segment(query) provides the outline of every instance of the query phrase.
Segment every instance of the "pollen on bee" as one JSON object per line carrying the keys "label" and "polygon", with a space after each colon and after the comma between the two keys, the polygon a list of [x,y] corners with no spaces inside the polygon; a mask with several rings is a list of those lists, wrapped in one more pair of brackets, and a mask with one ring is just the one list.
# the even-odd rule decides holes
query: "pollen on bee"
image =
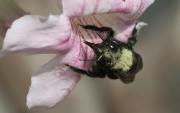
{"label": "pollen on bee", "polygon": [[125,48],[123,48],[121,52],[122,53],[119,53],[118,57],[119,56],[116,62],[116,63],[113,68],[116,69],[122,69],[124,71],[129,71],[130,70],[132,65],[133,65],[133,55],[132,51]]}

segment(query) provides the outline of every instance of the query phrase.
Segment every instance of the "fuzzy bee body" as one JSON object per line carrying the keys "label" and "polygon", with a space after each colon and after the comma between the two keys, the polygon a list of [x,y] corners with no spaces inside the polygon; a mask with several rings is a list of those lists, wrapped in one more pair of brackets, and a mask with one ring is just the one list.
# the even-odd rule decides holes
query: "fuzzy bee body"
{"label": "fuzzy bee body", "polygon": [[85,42],[88,46],[92,48],[96,55],[96,61],[91,70],[85,71],[87,70],[82,70],[72,66],[68,65],[70,68],[77,72],[88,75],[88,76],[93,77],[102,78],[107,77],[111,79],[121,79],[124,83],[128,83],[132,82],[135,78],[135,74],[141,70],[143,66],[142,59],[140,55],[134,51],[133,47],[136,42],[136,28],[134,28],[132,35],[127,43],[121,42],[113,38],[114,36],[114,32],[112,29],[112,28],[107,27],[103,27],[99,28],[95,26],[91,25],[81,25],[84,29],[93,30],[99,32],[105,32],[108,34],[107,35],[106,39],[102,39],[103,41],[102,43],[96,44],[85,41]]}

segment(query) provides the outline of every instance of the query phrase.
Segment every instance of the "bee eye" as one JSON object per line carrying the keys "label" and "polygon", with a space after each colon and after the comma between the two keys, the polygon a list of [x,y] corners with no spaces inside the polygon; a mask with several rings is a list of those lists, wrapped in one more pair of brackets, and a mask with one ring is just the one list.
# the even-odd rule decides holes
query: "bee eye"
{"label": "bee eye", "polygon": [[109,48],[114,49],[114,46],[112,45],[109,46],[111,47]]}
{"label": "bee eye", "polygon": [[118,47],[115,45],[111,44],[110,46],[109,44],[110,49],[113,51],[117,51]]}

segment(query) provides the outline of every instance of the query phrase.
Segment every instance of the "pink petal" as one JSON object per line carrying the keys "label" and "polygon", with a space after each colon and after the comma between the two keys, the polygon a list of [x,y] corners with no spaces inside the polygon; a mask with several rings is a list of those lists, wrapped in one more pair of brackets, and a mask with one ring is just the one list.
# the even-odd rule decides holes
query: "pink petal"
{"label": "pink petal", "polygon": [[115,38],[123,42],[127,42],[128,38],[131,36],[132,32],[132,31],[134,28],[136,24],[136,20],[132,21],[124,21],[121,16],[122,15],[116,14],[105,14],[101,15],[97,15],[96,18],[100,23],[101,21],[102,26],[106,26],[110,27],[114,30],[116,34],[115,33]]}
{"label": "pink petal", "polygon": [[[119,14],[116,13],[112,14],[103,14],[90,16],[82,17],[78,18],[78,22],[76,18],[75,24],[88,25],[94,25],[98,27],[105,27],[103,26],[111,27],[115,32],[115,38],[123,42],[127,42],[128,38],[131,37],[132,32],[137,22],[137,20],[131,21],[124,21]],[[94,43],[100,43],[102,41],[101,38],[102,37],[106,36],[104,35],[99,35],[98,32],[94,32],[90,30],[89,31],[78,27],[77,29],[79,29],[83,35],[85,39]],[[139,25],[140,29],[144,24],[140,25],[139,23],[140,27]]]}
{"label": "pink petal", "polygon": [[78,68],[81,69],[86,70],[90,68],[88,67],[91,67],[93,62],[95,61],[91,60],[93,61],[89,60],[86,59],[94,59],[94,53],[92,49],[84,43],[84,41],[81,36],[80,36],[77,34],[73,32],[72,31],[71,38],[73,38],[74,39],[72,48],[68,51],[69,52],[63,55],[61,55],[62,59],[62,61],[64,64],[68,64]]}
{"label": "pink petal", "polygon": [[52,60],[41,68],[37,73],[36,72],[32,78],[31,88],[30,86],[29,92],[27,96],[27,104],[29,108],[36,107],[51,107],[55,105],[59,102],[63,100],[71,91],[75,86],[80,79],[80,75],[75,72],[71,71],[68,67],[62,64],[61,61],[60,57],[56,57],[56,58]]}
{"label": "pink petal", "polygon": [[91,14],[108,13],[120,13],[123,17],[124,18],[130,20],[137,18],[143,13],[148,6],[154,2],[154,0],[62,0],[63,4],[63,13],[68,16],[72,17],[74,16],[87,15]]}
{"label": "pink petal", "polygon": [[[126,23],[124,23],[124,24],[121,28],[122,31],[117,33],[115,37],[117,39],[123,42],[127,42],[130,37],[131,37],[132,33],[133,30],[136,24],[137,23],[133,22],[128,24]],[[116,29],[119,30],[121,29]]]}
{"label": "pink petal", "polygon": [[12,53],[16,52],[31,53],[54,53],[59,51],[63,51],[71,47],[72,45],[72,40],[70,39],[71,31],[71,26],[68,18],[62,15],[60,16],[51,16],[47,17],[33,16],[27,15],[17,20],[13,23],[11,27],[8,31],[4,40],[3,48],[2,49],[0,55]]}

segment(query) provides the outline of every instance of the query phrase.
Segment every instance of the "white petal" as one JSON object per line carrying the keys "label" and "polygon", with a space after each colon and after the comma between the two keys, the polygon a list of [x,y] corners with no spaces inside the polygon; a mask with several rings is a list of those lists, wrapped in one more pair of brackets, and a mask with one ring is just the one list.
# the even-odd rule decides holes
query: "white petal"
{"label": "white petal", "polygon": [[51,107],[55,105],[59,102],[63,100],[65,96],[67,96],[70,92],[75,86],[80,79],[80,75],[75,72],[72,71],[66,66],[60,63],[61,58],[57,57],[51,61],[45,65],[36,73],[34,75],[32,78],[32,81],[27,98],[27,104],[29,108],[36,107]]}
{"label": "white petal", "polygon": [[70,38],[71,30],[71,26],[68,18],[62,15],[60,16],[54,16],[44,17],[27,15],[17,20],[13,23],[11,27],[8,31],[5,37],[3,47],[0,54],[6,54],[15,52],[32,53],[53,53],[67,49],[70,47],[72,42]]}
{"label": "white petal", "polygon": [[[68,16],[73,16],[88,15],[92,14],[109,13],[118,13],[122,14],[123,17],[127,19],[133,19],[139,17],[144,11],[150,5],[155,1],[153,0],[62,0],[63,4],[63,13]],[[131,17],[133,16],[134,18]]]}

